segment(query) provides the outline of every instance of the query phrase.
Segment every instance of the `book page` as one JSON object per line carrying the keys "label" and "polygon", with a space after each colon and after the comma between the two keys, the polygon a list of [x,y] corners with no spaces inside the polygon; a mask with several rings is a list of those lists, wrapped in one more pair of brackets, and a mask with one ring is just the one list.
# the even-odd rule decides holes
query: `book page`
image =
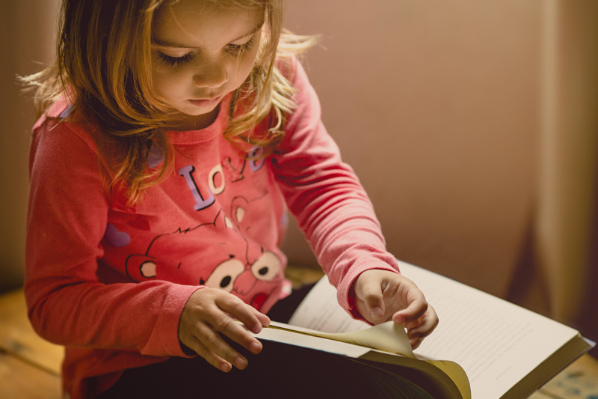
{"label": "book page", "polygon": [[354,358],[358,358],[371,350],[361,346],[352,345],[348,343],[326,339],[322,339],[315,336],[300,334],[287,330],[270,328],[263,328],[259,334],[254,334],[257,338],[294,345],[317,350],[343,355]]}
{"label": "book page", "polygon": [[[578,334],[576,330],[500,299],[442,276],[403,262],[399,262],[402,273],[415,282],[438,313],[440,322],[438,327],[414,353],[421,358],[454,361],[463,367],[470,380],[473,399],[496,399],[500,397],[556,350]],[[368,327],[364,322],[354,320],[336,303],[336,291],[324,277],[309,293],[288,323],[325,332],[353,331]]]}
{"label": "book page", "polygon": [[425,340],[415,353],[430,358],[454,361],[463,367],[469,377],[472,389],[472,397],[482,399],[492,399],[499,398],[555,351],[578,334],[576,330],[523,308],[450,279],[417,267],[401,262],[400,267],[403,274],[415,282],[438,313],[441,322],[435,332]]}
{"label": "book page", "polygon": [[300,333],[344,342],[376,349],[413,358],[415,358],[405,331],[402,325],[396,324],[391,321],[356,331],[350,332],[328,333],[277,322],[271,322],[271,328],[275,328],[290,331],[295,331]]}
{"label": "book page", "polygon": [[348,332],[361,330],[370,327],[369,323],[351,318],[339,305],[336,298],[336,290],[328,281],[325,275],[311,290],[298,307],[290,319],[288,324],[322,332],[331,333]]}

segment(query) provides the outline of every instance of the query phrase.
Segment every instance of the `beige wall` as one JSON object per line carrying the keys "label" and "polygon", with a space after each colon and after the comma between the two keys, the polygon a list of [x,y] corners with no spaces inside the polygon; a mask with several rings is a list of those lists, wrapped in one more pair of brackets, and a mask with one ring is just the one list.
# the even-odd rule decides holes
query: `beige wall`
{"label": "beige wall", "polygon": [[[369,192],[383,226],[389,250],[403,260],[434,270],[496,295],[507,298],[579,328],[594,340],[598,338],[598,292],[595,288],[598,266],[597,157],[598,145],[598,2],[591,0],[505,0],[501,1],[443,0],[416,2],[409,0],[346,0],[342,3],[313,0],[289,0],[288,27],[301,34],[322,33],[322,46],[309,53],[306,63],[312,81],[321,98],[324,121],[341,148],[345,160],[352,164]],[[292,228],[285,246],[292,263],[314,262],[299,232]]]}
{"label": "beige wall", "polygon": [[[531,222],[535,189],[539,114],[541,2],[513,0],[494,2],[471,0],[453,0],[418,2],[407,0],[344,1],[342,9],[338,9],[338,3],[315,0],[291,0],[288,11],[288,27],[298,33],[322,33],[322,47],[313,50],[307,57],[308,73],[321,99],[324,123],[341,148],[345,160],[353,165],[372,198],[382,223],[389,250],[403,260],[429,268],[498,295],[505,295]],[[289,248],[292,259],[309,262],[306,249]]]}
{"label": "beige wall", "polygon": [[0,186],[0,291],[19,286],[23,280],[25,224],[27,204],[28,183],[27,172],[30,131],[34,121],[32,103],[20,94],[20,88],[16,81],[16,74],[25,75],[39,71],[42,65],[50,61],[54,47],[53,33],[55,29],[55,12],[58,0],[1,0],[0,5]]}
{"label": "beige wall", "polygon": [[[305,67],[322,101],[324,123],[341,148],[345,160],[354,167],[375,204],[390,251],[403,260],[434,270],[502,297],[508,296],[545,312],[551,307],[558,317],[579,312],[581,302],[586,302],[590,320],[598,320],[595,294],[591,303],[582,286],[589,273],[598,274],[587,255],[591,248],[590,221],[595,209],[595,193],[598,72],[598,3],[594,0],[432,0],[428,1],[396,0],[345,1],[289,0],[287,26],[298,33],[322,35],[322,45],[309,52]],[[32,115],[30,104],[19,96],[14,73],[27,74],[40,69],[36,62],[48,62],[52,52],[53,13],[58,0],[1,0],[0,5],[0,39],[2,55],[0,75],[0,290],[15,286],[22,282],[27,188],[27,156]],[[292,263],[315,262],[298,231],[291,228],[285,247]]]}
{"label": "beige wall", "polygon": [[[553,317],[569,323],[577,321],[582,327],[593,325],[594,339],[598,338],[598,294],[595,286],[598,275],[598,258],[592,256],[598,236],[597,214],[598,126],[598,2],[591,0],[546,0],[544,10],[544,44],[542,98],[542,140],[540,144],[540,167],[538,203],[535,244],[538,262],[545,276],[550,293],[550,305]],[[586,312],[581,312],[585,302]]]}

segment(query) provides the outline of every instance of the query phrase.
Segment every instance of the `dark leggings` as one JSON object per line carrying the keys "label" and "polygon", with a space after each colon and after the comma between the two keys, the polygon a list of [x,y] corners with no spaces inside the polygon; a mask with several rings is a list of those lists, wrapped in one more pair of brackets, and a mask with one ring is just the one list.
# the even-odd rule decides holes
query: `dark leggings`
{"label": "dark leggings", "polygon": [[[400,376],[342,356],[268,341],[262,341],[264,348],[260,355],[253,355],[235,343],[227,340],[229,344],[246,357],[249,363],[248,367],[244,370],[233,369],[228,373],[221,372],[199,357],[190,359],[174,357],[162,363],[126,370],[113,386],[96,398],[102,399],[135,398],[151,399],[156,398],[175,398],[179,399],[196,398],[387,398],[412,398],[433,399],[427,393]],[[280,307],[289,305],[291,312],[304,293],[300,292],[284,302],[269,314],[274,319],[286,321],[285,313],[291,313]]]}
{"label": "dark leggings", "polygon": [[245,370],[232,369],[228,374],[218,370],[199,357],[191,359],[174,357],[164,362],[148,366],[126,370],[116,384],[98,397],[102,399],[135,398],[175,398],[179,399],[196,398],[367,398],[418,398],[433,399],[427,393],[403,378],[390,372],[376,368],[342,356],[271,342],[264,341],[264,350],[258,355],[252,355],[243,350],[250,363]]}

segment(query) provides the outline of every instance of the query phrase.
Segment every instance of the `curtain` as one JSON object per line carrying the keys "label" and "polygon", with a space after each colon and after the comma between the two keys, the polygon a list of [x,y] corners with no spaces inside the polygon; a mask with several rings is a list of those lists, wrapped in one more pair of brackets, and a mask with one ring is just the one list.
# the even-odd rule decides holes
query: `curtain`
{"label": "curtain", "polygon": [[598,2],[591,0],[544,0],[543,20],[542,117],[540,145],[538,203],[535,227],[536,260],[547,287],[549,297],[551,316],[568,324],[577,326],[585,333],[598,338],[598,304],[596,295],[598,280],[597,267],[594,250],[596,241],[596,205],[598,138]]}

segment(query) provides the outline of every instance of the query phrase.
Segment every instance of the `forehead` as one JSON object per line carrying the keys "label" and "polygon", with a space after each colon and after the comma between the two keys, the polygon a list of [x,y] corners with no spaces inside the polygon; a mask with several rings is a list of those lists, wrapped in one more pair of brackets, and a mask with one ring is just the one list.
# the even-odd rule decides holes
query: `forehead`
{"label": "forehead", "polygon": [[264,22],[265,10],[262,3],[253,1],[246,5],[239,4],[240,2],[205,0],[181,0],[164,2],[154,13],[152,29],[152,38],[157,41],[171,43],[178,43],[185,44],[185,47],[204,47],[211,44],[215,46],[225,44],[229,41],[236,40],[253,31]]}

